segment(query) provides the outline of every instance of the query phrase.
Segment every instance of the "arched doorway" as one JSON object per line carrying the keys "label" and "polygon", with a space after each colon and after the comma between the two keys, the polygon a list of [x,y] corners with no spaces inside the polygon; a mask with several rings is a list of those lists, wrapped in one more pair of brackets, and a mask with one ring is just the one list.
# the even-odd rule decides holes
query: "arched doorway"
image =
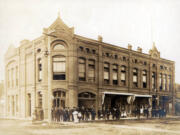
{"label": "arched doorway", "polygon": [[81,109],[83,107],[89,109],[94,108],[95,110],[96,104],[96,95],[90,92],[81,92],[83,93],[79,93],[78,96],[78,105]]}
{"label": "arched doorway", "polygon": [[53,108],[65,108],[65,104],[66,92],[65,91],[57,90],[59,91],[54,91],[53,94]]}

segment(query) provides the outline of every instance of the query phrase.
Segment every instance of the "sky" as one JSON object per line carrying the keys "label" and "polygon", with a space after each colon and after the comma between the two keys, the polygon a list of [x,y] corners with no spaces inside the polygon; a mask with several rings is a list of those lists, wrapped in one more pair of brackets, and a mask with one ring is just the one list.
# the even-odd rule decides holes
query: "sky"
{"label": "sky", "polygon": [[127,48],[127,44],[131,44],[133,46],[133,50],[137,50],[138,46],[142,48],[144,53],[147,53],[152,47],[153,42],[155,42],[157,48],[161,53],[161,57],[170,60],[175,61],[175,82],[180,84],[180,0],[97,0],[34,0],[0,0],[0,80],[4,80],[4,55],[7,50],[9,45],[19,46],[19,42],[24,39],[32,40],[42,35],[43,29],[51,25],[56,19],[59,11],[63,22],[70,27],[75,27],[75,34],[94,39],[97,39],[98,35],[102,36],[104,42]]}

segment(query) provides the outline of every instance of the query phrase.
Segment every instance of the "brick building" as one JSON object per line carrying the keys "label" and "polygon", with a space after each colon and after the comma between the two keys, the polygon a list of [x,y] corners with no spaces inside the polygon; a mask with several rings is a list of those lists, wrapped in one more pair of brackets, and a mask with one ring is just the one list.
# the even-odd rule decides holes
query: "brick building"
{"label": "brick building", "polygon": [[160,53],[154,45],[148,54],[143,53],[141,48],[138,48],[137,51],[132,50],[132,46],[129,44],[127,49],[106,43],[104,43],[102,37],[98,35],[98,40],[95,40],[87,38],[74,34],[74,28],[69,28],[61,19],[59,15],[54,23],[47,28],[44,28],[42,35],[33,41],[25,40],[21,41],[19,47],[17,48],[10,46],[5,56],[5,68],[6,76],[5,80],[6,108],[6,116],[10,118],[22,118],[31,119],[34,111],[43,110],[44,120],[51,120],[51,111],[52,107],[79,107],[83,106],[87,108],[93,107],[97,110],[103,107],[108,107],[110,108],[118,105],[121,108],[125,108],[129,114],[136,105],[140,106],[149,105],[153,107],[161,106],[166,108],[169,114],[174,111],[174,98],[175,64],[173,61],[164,59],[160,57]]}

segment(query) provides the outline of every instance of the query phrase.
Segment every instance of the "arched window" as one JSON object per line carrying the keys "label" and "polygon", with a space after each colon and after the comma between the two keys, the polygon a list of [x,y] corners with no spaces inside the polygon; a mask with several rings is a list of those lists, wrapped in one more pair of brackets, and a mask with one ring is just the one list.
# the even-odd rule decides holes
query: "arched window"
{"label": "arched window", "polygon": [[142,72],[142,78],[143,84],[143,88],[147,88],[147,72],[148,71],[144,70]]}
{"label": "arched window", "polygon": [[65,56],[54,56],[53,59],[53,80],[65,80],[66,78],[66,60]]}
{"label": "arched window", "polygon": [[53,108],[60,108],[58,107],[62,108],[65,108],[65,103],[66,93],[67,92],[63,91],[58,90],[58,91],[53,92],[53,98],[54,96],[53,104]]}
{"label": "arched window", "polygon": [[38,60],[38,80],[39,82],[42,81],[42,61],[40,57]]}
{"label": "arched window", "polygon": [[104,84],[109,84],[109,78],[110,80],[109,75],[110,77],[109,73],[110,67],[109,63],[106,63],[105,61],[104,66]]}
{"label": "arched window", "polygon": [[138,71],[135,67],[133,70],[133,87],[138,87]]}
{"label": "arched window", "polygon": [[163,76],[161,72],[159,75],[159,86],[160,92],[162,90],[163,86]]}
{"label": "arched window", "polygon": [[156,73],[154,72],[152,72],[152,89],[155,90],[156,88]]}
{"label": "arched window", "polygon": [[124,87],[126,84],[126,67],[125,66],[121,66],[121,83]]}
{"label": "arched window", "polygon": [[53,50],[57,51],[58,50],[65,50],[65,46],[61,44],[56,44],[53,48]]}

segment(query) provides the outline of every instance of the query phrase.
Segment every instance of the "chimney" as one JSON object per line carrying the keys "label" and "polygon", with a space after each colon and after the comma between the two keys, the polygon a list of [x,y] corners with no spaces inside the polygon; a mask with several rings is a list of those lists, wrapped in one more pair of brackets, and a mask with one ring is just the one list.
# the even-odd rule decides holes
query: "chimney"
{"label": "chimney", "polygon": [[142,48],[138,47],[137,50],[137,51],[142,53]]}
{"label": "chimney", "polygon": [[130,44],[128,44],[128,49],[131,50],[132,50],[132,45]]}
{"label": "chimney", "polygon": [[101,42],[102,42],[103,39],[102,36],[98,35],[98,41]]}

